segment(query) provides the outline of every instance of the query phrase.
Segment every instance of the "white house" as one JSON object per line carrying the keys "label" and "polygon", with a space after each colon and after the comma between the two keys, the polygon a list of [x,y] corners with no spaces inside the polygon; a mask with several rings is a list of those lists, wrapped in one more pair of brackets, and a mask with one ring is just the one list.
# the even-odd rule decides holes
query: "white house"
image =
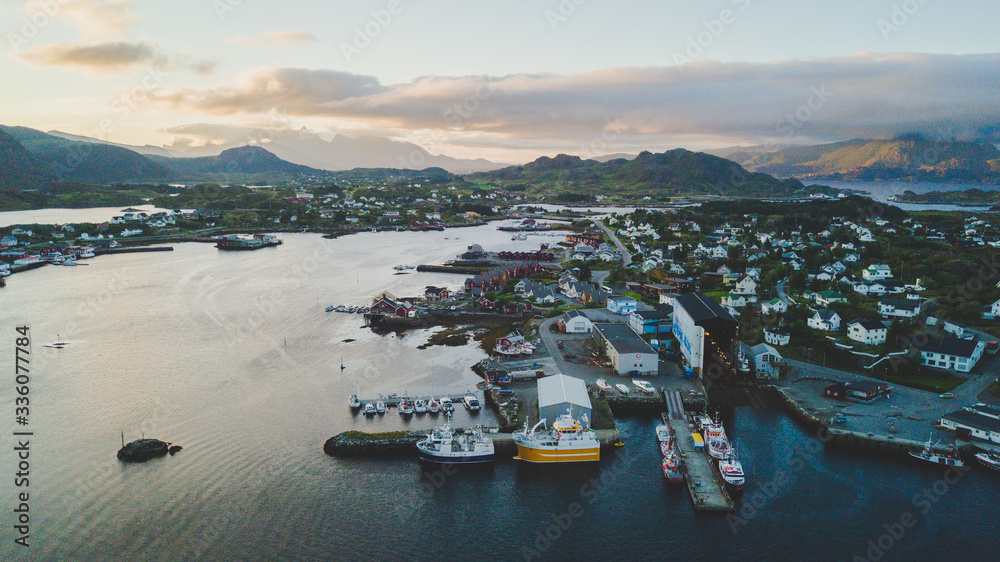
{"label": "white house", "polygon": [[790,334],[789,332],[773,328],[766,328],[764,331],[765,341],[769,344],[779,346],[787,345],[790,341]]}
{"label": "white house", "polygon": [[1000,298],[984,309],[982,316],[982,318],[988,320],[992,320],[1000,316]]}
{"label": "white house", "polygon": [[721,303],[724,306],[734,308],[744,308],[747,304],[747,298],[743,295],[731,292],[722,298]]}
{"label": "white house", "polygon": [[19,243],[16,237],[11,235],[6,235],[0,239],[0,245],[5,246],[15,246]]}
{"label": "white house", "polygon": [[557,322],[561,331],[568,333],[587,333],[591,332],[593,328],[593,324],[591,320],[585,316],[578,310],[570,310],[563,314]]}
{"label": "white house", "polygon": [[757,290],[757,281],[752,277],[748,275],[741,275],[736,282],[733,291],[735,294],[742,295],[755,295]]}
{"label": "white house", "polygon": [[890,267],[888,265],[880,264],[874,264],[867,267],[862,273],[863,279],[867,281],[874,281],[890,279],[893,277]]}
{"label": "white house", "polygon": [[874,282],[870,284],[860,283],[855,283],[853,286],[853,290],[858,293],[864,295],[875,295],[879,296],[884,295],[886,291],[886,287],[882,284],[878,282]]}
{"label": "white house", "polygon": [[788,308],[786,303],[780,299],[776,298],[772,300],[762,304],[761,307],[762,314],[767,315],[774,313],[786,313]]}
{"label": "white house", "polygon": [[635,298],[624,296],[609,296],[607,299],[607,309],[616,314],[625,315],[629,314],[637,309],[637,302]]}
{"label": "white house", "polygon": [[920,352],[922,365],[961,372],[970,372],[981,357],[985,348],[985,341],[966,340],[952,337],[947,337],[936,343],[930,342],[918,348]]}
{"label": "white house", "polygon": [[776,349],[767,343],[763,343],[752,346],[751,350],[754,360],[757,378],[777,378],[777,370],[772,364],[782,360],[782,357]]}
{"label": "white house", "polygon": [[887,328],[882,322],[871,320],[855,320],[847,324],[847,335],[849,339],[870,345],[877,345],[885,343],[887,338]]}
{"label": "white house", "polygon": [[811,328],[826,331],[836,331],[840,329],[841,319],[837,313],[830,310],[817,310],[812,317],[807,320],[807,325]]}
{"label": "white house", "polygon": [[884,317],[888,317],[911,318],[917,316],[921,307],[921,301],[916,299],[900,299],[891,298],[883,299],[879,304],[879,314]]}

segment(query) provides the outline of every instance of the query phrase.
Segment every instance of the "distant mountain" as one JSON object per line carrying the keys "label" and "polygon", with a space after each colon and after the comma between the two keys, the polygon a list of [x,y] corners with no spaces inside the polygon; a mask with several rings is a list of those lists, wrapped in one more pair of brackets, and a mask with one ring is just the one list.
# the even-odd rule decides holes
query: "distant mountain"
{"label": "distant mountain", "polygon": [[47,134],[30,128],[0,126],[0,130],[15,140],[32,155],[41,168],[50,175],[58,179],[87,183],[105,184],[119,182],[132,182],[167,180],[171,175],[169,170],[130,150],[116,146],[73,141]]}
{"label": "distant mountain", "polygon": [[0,129],[0,189],[14,189],[18,190],[39,188],[51,181],[54,177],[47,172],[38,160],[13,137]]}
{"label": "distant mountain", "polygon": [[433,155],[416,144],[391,140],[386,137],[337,135],[329,141],[305,128],[297,130],[283,130],[263,129],[256,131],[248,131],[247,137],[228,144],[204,146],[190,149],[179,145],[170,145],[164,147],[176,156],[190,157],[215,156],[227,149],[252,144],[262,147],[284,160],[318,169],[334,171],[350,170],[356,168],[387,168],[420,170],[431,167],[439,167],[454,173],[463,173],[496,169],[506,166],[481,159],[467,160],[441,155]]}
{"label": "distant mountain", "polygon": [[327,172],[296,164],[283,160],[263,148],[255,146],[243,146],[243,147],[227,149],[218,155],[196,158],[179,158],[151,157],[156,161],[175,172],[185,177],[191,177],[209,174],[239,174],[243,175],[272,174],[327,174]]}
{"label": "distant mountain", "polygon": [[561,154],[553,158],[543,157],[522,166],[514,166],[495,171],[472,174],[466,177],[468,181],[494,184],[510,189],[549,194],[568,198],[574,195],[620,194],[634,196],[647,194],[661,196],[715,195],[760,197],[802,194],[808,189],[798,180],[779,180],[767,174],[749,172],[734,162],[707,154],[676,149],[657,154],[644,151],[631,160],[619,159],[601,162]]}
{"label": "distant mountain", "polygon": [[856,140],[815,146],[786,148],[771,152],[752,150],[732,153],[727,157],[751,170],[783,177],[794,177],[806,179],[850,180],[867,181],[878,180],[989,183],[1000,183],[1000,151],[992,144],[950,141],[942,142],[928,140],[916,135],[908,135],[892,140]]}
{"label": "distant mountain", "polygon": [[72,141],[121,147],[143,155],[151,155],[168,157],[175,156],[170,151],[164,148],[150,145],[139,146],[110,142],[90,137],[61,132],[61,131],[52,130],[47,132],[48,135]]}

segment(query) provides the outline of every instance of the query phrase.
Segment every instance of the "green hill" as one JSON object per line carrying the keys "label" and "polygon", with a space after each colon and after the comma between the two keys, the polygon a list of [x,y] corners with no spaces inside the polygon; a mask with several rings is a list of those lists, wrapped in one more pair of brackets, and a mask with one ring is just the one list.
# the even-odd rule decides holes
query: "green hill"
{"label": "green hill", "polygon": [[53,179],[36,158],[13,137],[0,129],[0,189],[11,189],[15,190],[34,189],[42,187]]}

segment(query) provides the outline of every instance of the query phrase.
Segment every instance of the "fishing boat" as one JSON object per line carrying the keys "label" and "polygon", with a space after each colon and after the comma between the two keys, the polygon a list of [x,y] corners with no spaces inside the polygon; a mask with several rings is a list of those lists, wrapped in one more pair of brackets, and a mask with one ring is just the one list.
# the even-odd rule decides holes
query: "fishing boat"
{"label": "fishing boat", "polygon": [[352,394],[349,400],[349,406],[353,409],[359,409],[363,407],[363,405],[356,394]]}
{"label": "fishing boat", "polygon": [[387,409],[385,402],[381,400],[376,401],[374,406],[377,413],[381,415],[386,413]]}
{"label": "fishing boat", "polygon": [[629,394],[629,389],[626,385],[621,383],[616,383],[615,387],[620,393],[625,394]]}
{"label": "fishing boat", "polygon": [[427,404],[427,408],[429,413],[436,414],[441,411],[441,406],[433,397],[428,400]]}
{"label": "fishing boat", "polygon": [[415,413],[420,414],[427,413],[428,411],[427,405],[425,401],[420,399],[416,399],[413,406]]}
{"label": "fishing boat", "polygon": [[678,483],[683,482],[683,474],[681,471],[681,460],[675,449],[672,449],[669,454],[665,455],[661,464],[661,468],[664,478],[671,483]]}
{"label": "fishing boat", "polygon": [[675,448],[674,442],[671,440],[669,441],[659,442],[661,454],[664,456],[668,456]]}
{"label": "fishing boat", "polygon": [[437,428],[429,433],[427,437],[416,444],[421,460],[438,463],[479,463],[490,462],[494,460],[494,445],[491,439],[484,435],[481,427],[475,428],[469,432],[465,433],[452,430],[449,416],[446,424]]}
{"label": "fishing boat", "polygon": [[664,424],[659,424],[655,429],[657,440],[662,443],[663,442],[667,442],[672,440],[670,427]]}
{"label": "fishing boat", "polygon": [[375,405],[371,403],[364,404],[363,411],[364,415],[369,416],[373,416],[377,413]]}
{"label": "fishing boat", "polygon": [[923,449],[919,452],[910,451],[909,454],[914,457],[934,464],[962,467],[964,464],[959,455],[957,448],[953,444],[946,453],[940,453],[933,450],[936,443],[932,444],[932,436],[930,436]]}
{"label": "fishing boat", "polygon": [[589,422],[585,414],[580,421],[575,419],[569,409],[566,414],[560,415],[550,428],[546,427],[546,422],[544,418],[529,429],[527,425],[522,429],[514,432],[513,437],[518,453],[513,459],[534,463],[583,462],[600,461],[600,444],[594,432],[588,428]]}
{"label": "fishing boat", "polygon": [[612,389],[612,387],[604,378],[600,378],[595,382],[598,388],[603,391],[608,391]]}
{"label": "fishing boat", "polygon": [[979,452],[974,455],[977,460],[983,465],[994,470],[1000,471],[1000,455],[988,452]]}
{"label": "fishing boat", "polygon": [[399,415],[410,415],[414,413],[414,407],[412,402],[407,397],[403,397],[400,401],[399,406]]}
{"label": "fishing boat", "polygon": [[470,411],[478,411],[481,407],[479,401],[473,393],[467,393],[463,398],[463,402],[466,409]]}
{"label": "fishing boat", "polygon": [[454,406],[452,401],[449,397],[445,396],[440,398],[442,412],[443,411],[447,413],[454,411]]}
{"label": "fishing boat", "polygon": [[742,489],[745,483],[745,475],[743,471],[741,463],[733,452],[724,459],[719,460],[718,467],[719,472],[726,487],[732,490],[737,491]]}
{"label": "fishing boat", "polygon": [[632,384],[639,388],[641,392],[649,394],[655,392],[653,385],[648,381],[633,379]]}

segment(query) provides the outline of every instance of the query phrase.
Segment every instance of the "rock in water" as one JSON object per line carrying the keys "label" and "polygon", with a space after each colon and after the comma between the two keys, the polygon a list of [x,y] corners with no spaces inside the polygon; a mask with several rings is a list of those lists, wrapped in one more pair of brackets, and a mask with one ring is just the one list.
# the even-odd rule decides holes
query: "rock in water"
{"label": "rock in water", "polygon": [[118,451],[117,458],[125,462],[144,462],[152,458],[166,455],[168,452],[168,444],[162,441],[155,439],[140,439],[127,444]]}
{"label": "rock in water", "polygon": [[182,450],[182,446],[178,445],[173,445],[169,447],[169,451],[170,455],[173,455],[178,452]]}

